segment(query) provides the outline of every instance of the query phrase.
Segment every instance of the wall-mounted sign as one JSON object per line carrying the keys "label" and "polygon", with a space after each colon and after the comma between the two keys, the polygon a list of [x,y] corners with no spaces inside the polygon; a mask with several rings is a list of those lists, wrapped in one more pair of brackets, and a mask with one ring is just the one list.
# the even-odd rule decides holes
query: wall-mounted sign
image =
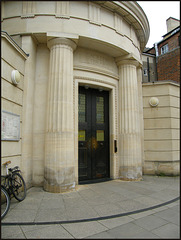
{"label": "wall-mounted sign", "polygon": [[1,140],[18,141],[20,140],[20,115],[17,115],[13,113],[8,112],[3,110],[2,112],[1,119]]}

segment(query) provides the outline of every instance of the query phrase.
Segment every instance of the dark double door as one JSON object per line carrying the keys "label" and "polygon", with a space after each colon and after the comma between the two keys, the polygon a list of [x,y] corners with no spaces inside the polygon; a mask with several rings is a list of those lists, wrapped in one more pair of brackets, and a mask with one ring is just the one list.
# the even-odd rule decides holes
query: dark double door
{"label": "dark double door", "polygon": [[90,180],[105,178],[109,177],[109,91],[100,91],[96,89],[86,89],[83,87],[79,87],[79,104],[78,108],[79,128],[78,134],[79,146],[78,156],[79,160],[79,181]]}

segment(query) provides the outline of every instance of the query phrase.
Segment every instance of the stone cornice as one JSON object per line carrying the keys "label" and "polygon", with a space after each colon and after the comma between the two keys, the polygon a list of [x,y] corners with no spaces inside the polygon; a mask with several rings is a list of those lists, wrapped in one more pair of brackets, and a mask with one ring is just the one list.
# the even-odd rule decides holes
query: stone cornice
{"label": "stone cornice", "polygon": [[133,26],[136,31],[140,41],[141,47],[142,52],[143,50],[146,45],[146,44],[148,41],[150,33],[150,28],[148,20],[146,15],[143,10],[140,6],[136,1],[94,1],[94,3],[96,3],[112,11],[113,12],[115,12],[120,15],[124,17],[124,18],[129,24]]}
{"label": "stone cornice", "polygon": [[143,86],[147,86],[162,85],[172,85],[178,87],[180,87],[180,83],[172,82],[172,80],[159,80],[161,81],[149,82],[142,83]]}
{"label": "stone cornice", "polygon": [[21,55],[26,59],[27,59],[29,55],[24,52],[21,48],[10,36],[7,32],[3,31],[1,31],[1,38],[3,38],[7,40]]}

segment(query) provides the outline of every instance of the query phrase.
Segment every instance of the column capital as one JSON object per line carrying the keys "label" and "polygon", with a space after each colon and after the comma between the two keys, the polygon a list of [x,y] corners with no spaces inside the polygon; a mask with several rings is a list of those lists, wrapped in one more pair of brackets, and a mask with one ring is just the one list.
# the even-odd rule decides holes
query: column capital
{"label": "column capital", "polygon": [[73,40],[66,38],[54,37],[56,38],[50,38],[52,39],[48,40],[47,45],[50,50],[52,46],[59,45],[66,45],[72,48],[74,52],[74,50],[75,50],[77,46],[75,42]]}
{"label": "column capital", "polygon": [[141,67],[142,65],[142,64],[141,60],[137,58],[131,53],[129,54],[127,54],[116,58],[116,63],[118,66],[125,65],[129,65],[127,64],[131,65],[130,64],[135,66],[137,67]]}

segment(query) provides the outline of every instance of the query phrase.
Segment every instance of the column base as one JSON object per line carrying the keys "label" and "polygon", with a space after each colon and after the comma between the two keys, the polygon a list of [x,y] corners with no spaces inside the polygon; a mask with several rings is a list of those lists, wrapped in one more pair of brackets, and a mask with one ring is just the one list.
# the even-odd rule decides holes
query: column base
{"label": "column base", "polygon": [[138,181],[142,180],[142,167],[127,167],[123,166],[125,167],[120,167],[120,179],[126,181]]}
{"label": "column base", "polygon": [[74,190],[75,190],[75,182],[74,171],[74,167],[69,167],[65,168],[56,168],[55,170],[50,168],[45,168],[44,179],[44,184],[43,186],[44,190],[50,192],[55,193],[59,193],[68,192]]}
{"label": "column base", "polygon": [[69,184],[61,185],[52,185],[48,184],[45,180],[44,184],[43,189],[48,192],[55,193],[60,193],[69,192],[75,190],[75,182]]}

